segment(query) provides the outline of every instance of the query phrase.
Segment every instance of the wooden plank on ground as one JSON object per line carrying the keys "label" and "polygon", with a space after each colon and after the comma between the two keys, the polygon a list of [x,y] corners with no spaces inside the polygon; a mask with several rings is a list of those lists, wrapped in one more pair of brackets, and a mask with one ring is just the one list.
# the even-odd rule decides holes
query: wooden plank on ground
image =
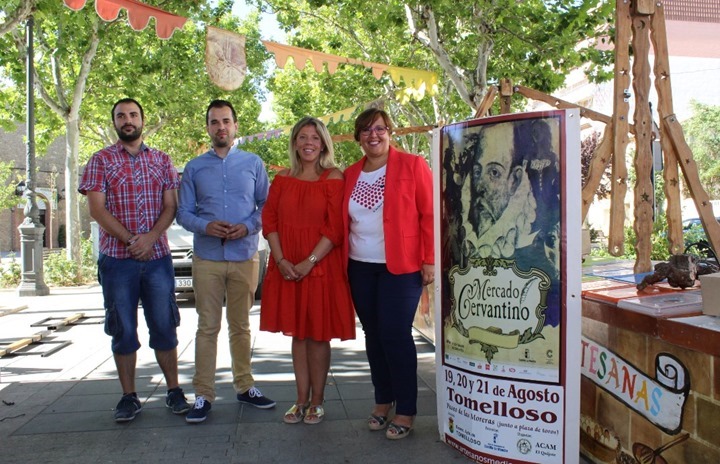
{"label": "wooden plank on ground", "polygon": [[65,326],[73,323],[84,317],[84,313],[77,313],[75,314],[64,319],[63,319],[59,325]]}
{"label": "wooden plank on ground", "polygon": [[45,331],[39,332],[32,335],[15,341],[9,344],[4,348],[0,348],[0,357],[10,354],[23,348],[33,343],[38,342],[53,332],[46,330]]}

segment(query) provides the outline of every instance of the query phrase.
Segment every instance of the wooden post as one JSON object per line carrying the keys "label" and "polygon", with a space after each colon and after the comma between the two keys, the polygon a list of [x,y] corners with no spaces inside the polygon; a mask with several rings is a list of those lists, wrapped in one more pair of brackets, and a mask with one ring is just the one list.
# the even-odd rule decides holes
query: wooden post
{"label": "wooden post", "polygon": [[[664,169],[663,167],[664,188],[667,204],[665,211],[668,227],[669,254],[681,254],[685,248],[683,234],[678,161],[677,152],[671,140],[666,125],[661,123],[660,130],[660,141],[663,153]],[[661,3],[651,18],[650,29],[650,37],[655,54],[654,65],[655,88],[658,95],[658,113],[661,121],[674,114],[669,65],[667,39],[663,7]]]}
{"label": "wooden post", "polygon": [[488,113],[498,92],[497,86],[490,86],[483,99],[481,103],[478,107],[474,116],[475,119],[485,117]]}
{"label": "wooden post", "polygon": [[651,15],[655,13],[655,4],[656,0],[634,0],[634,13],[638,15]]}
{"label": "wooden post", "polygon": [[701,185],[696,164],[691,151],[687,144],[683,133],[682,128],[675,115],[671,115],[663,120],[673,145],[678,153],[679,163],[695,204],[705,231],[714,250],[720,250],[720,226],[713,213],[713,209],[708,195]]}
{"label": "wooden post", "polygon": [[520,94],[527,98],[544,102],[556,108],[561,109],[576,108],[580,110],[580,116],[608,124],[612,123],[612,118],[604,114],[598,112],[558,98],[530,88],[519,85],[514,86],[515,92]]}
{"label": "wooden post", "polygon": [[616,11],[615,69],[614,74],[613,135],[613,151],[610,225],[608,241],[608,252],[614,256],[621,256],[624,252],[625,197],[627,190],[627,169],[625,165],[625,154],[628,141],[628,124],[630,73],[629,55],[630,33],[631,24],[629,2],[628,0],[618,0]]}
{"label": "wooden post", "polygon": [[633,58],[633,88],[635,96],[634,127],[635,143],[636,147],[634,164],[636,176],[634,192],[634,216],[633,227],[636,239],[635,247],[636,253],[635,272],[640,273],[652,271],[652,264],[650,258],[652,247],[651,237],[653,229],[654,195],[651,146],[653,137],[649,103],[650,79],[649,54],[649,16],[634,16],[633,21],[633,31],[632,46],[634,53]]}
{"label": "wooden post", "polygon": [[509,114],[511,111],[511,99],[514,92],[511,79],[503,78],[500,82],[500,110],[501,114]]}

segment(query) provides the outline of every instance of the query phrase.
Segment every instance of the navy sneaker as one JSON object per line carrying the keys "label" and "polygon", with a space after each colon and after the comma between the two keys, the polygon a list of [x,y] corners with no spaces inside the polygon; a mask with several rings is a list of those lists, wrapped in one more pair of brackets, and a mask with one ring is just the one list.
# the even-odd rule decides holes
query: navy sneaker
{"label": "navy sneaker", "polygon": [[273,408],[276,404],[276,402],[266,397],[255,387],[251,387],[246,393],[237,393],[237,399],[239,402],[249,404],[261,409],[266,409]]}
{"label": "navy sneaker", "polygon": [[136,393],[131,393],[126,395],[123,395],[116,407],[114,417],[116,422],[128,422],[133,420],[137,414],[141,412],[142,408],[141,402],[139,400]]}
{"label": "navy sneaker", "polygon": [[191,423],[199,423],[205,421],[209,412],[211,408],[211,403],[204,398],[204,396],[198,396],[196,399],[192,409],[188,413],[186,417],[186,422]]}
{"label": "navy sneaker", "polygon": [[182,388],[178,387],[168,390],[166,398],[166,406],[171,409],[174,414],[185,414],[190,410],[190,406],[187,402],[184,394]]}

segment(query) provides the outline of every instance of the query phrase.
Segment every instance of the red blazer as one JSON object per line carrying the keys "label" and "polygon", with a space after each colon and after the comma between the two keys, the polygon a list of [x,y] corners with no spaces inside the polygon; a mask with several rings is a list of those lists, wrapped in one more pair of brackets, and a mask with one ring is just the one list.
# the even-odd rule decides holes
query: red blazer
{"label": "red blazer", "polygon": [[[401,274],[419,271],[423,264],[434,264],[433,188],[431,171],[425,160],[420,156],[401,152],[390,146],[386,170],[386,184],[383,211],[383,223],[385,243],[386,264],[389,271],[394,274]],[[346,263],[349,255],[349,242],[348,237],[350,229],[349,205],[350,197],[365,163],[366,156],[345,170],[345,189],[343,205],[343,216],[345,236],[343,247]]]}

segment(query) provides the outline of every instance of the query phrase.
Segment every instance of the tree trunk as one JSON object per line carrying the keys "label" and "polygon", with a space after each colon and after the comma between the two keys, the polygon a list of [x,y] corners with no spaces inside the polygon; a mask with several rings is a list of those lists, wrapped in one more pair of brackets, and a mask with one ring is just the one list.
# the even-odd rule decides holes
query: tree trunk
{"label": "tree trunk", "polygon": [[78,196],[78,181],[79,177],[78,164],[79,144],[80,138],[79,119],[66,119],[66,149],[65,172],[66,212],[66,251],[68,259],[74,261],[78,264],[78,273],[82,274],[81,237],[81,227]]}

